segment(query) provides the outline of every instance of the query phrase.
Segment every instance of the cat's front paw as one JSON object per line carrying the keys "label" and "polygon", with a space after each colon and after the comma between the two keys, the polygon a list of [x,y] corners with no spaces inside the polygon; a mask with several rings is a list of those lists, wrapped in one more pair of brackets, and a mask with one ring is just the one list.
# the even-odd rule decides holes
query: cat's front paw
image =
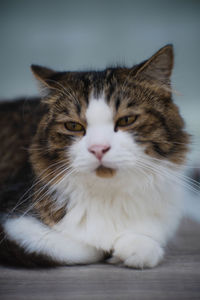
{"label": "cat's front paw", "polygon": [[120,237],[115,243],[114,256],[118,257],[123,261],[124,265],[129,267],[136,268],[151,268],[156,266],[163,258],[164,252],[161,246],[156,241],[149,237],[141,235],[135,235],[129,234]]}

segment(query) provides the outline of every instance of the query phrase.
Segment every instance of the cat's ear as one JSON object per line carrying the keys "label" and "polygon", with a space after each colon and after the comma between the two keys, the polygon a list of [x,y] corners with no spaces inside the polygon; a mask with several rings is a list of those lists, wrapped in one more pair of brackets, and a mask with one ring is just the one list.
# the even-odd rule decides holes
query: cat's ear
{"label": "cat's ear", "polygon": [[170,43],[159,50],[159,51],[154,54],[151,58],[146,61],[138,68],[136,72],[136,76],[141,76],[147,78],[145,79],[150,79],[155,80],[163,84],[167,84],[167,86],[170,82],[170,77],[172,72],[174,59],[173,58],[173,47]]}
{"label": "cat's ear", "polygon": [[51,87],[52,86],[54,81],[53,79],[54,75],[58,72],[56,72],[51,69],[44,67],[36,65],[31,65],[31,70],[37,80],[41,81],[39,82],[41,83],[47,87]]}

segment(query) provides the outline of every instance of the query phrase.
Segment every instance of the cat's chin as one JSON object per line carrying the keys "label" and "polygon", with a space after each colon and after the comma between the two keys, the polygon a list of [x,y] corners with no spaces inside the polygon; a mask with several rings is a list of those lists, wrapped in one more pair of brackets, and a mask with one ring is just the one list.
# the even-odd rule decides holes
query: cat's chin
{"label": "cat's chin", "polygon": [[116,173],[116,170],[111,168],[109,168],[101,165],[94,171],[96,171],[96,175],[99,177],[104,178],[109,178],[113,177]]}

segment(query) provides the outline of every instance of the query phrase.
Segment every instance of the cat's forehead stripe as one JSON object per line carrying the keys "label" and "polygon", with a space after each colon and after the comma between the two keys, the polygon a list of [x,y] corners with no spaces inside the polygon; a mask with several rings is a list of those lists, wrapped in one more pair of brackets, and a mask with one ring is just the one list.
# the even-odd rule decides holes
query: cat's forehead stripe
{"label": "cat's forehead stripe", "polygon": [[89,125],[94,124],[104,123],[104,124],[112,121],[113,117],[113,115],[111,107],[106,103],[104,94],[102,93],[98,98],[92,93],[90,98],[89,105],[86,111],[86,116],[87,122]]}

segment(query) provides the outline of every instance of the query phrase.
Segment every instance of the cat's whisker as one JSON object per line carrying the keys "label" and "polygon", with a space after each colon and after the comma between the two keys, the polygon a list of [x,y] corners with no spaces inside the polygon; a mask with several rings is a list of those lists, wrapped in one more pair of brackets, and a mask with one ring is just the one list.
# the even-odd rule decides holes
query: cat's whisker
{"label": "cat's whisker", "polygon": [[[177,165],[167,160],[167,159],[165,160],[161,159],[163,160],[153,157],[151,157],[150,160],[151,161],[159,164],[160,166],[162,161],[162,165],[164,164],[170,168],[171,169],[175,170],[175,169],[180,172],[180,170],[189,169],[199,169],[200,167],[200,163],[199,166],[194,166],[194,162],[192,160],[191,163],[189,159],[188,158],[187,162],[183,163],[180,167],[180,165]],[[148,163],[150,163],[149,161]]]}
{"label": "cat's whisker", "polygon": [[[49,82],[55,83],[58,87],[48,85],[50,86],[46,87],[47,86],[40,87],[40,90],[41,94],[44,90],[45,91],[49,92],[49,90],[53,90],[54,92],[54,90],[61,94],[62,95],[64,95],[68,97],[69,96],[68,92],[65,87],[60,84],[54,80],[50,80],[49,78],[48,82]],[[61,86],[61,88],[57,88],[60,86]]]}
{"label": "cat's whisker", "polygon": [[41,180],[41,184],[42,182],[44,186],[42,187],[38,190],[35,192],[37,193],[39,192],[38,196],[45,188],[47,184],[47,186],[47,187],[51,185],[52,183],[54,184],[53,182],[68,170],[71,168],[69,167],[66,168],[66,167],[62,165],[62,166],[60,166],[60,168],[55,169],[57,170],[53,170],[52,174],[51,173],[47,174],[48,175],[44,177],[46,177],[55,173],[58,173],[56,172],[60,171],[57,175],[50,180],[49,179],[48,183],[45,185],[43,181],[44,179],[43,177]]}
{"label": "cat's whisker", "polygon": [[[173,145],[171,144],[176,145],[184,145],[185,147],[185,143],[178,142],[174,141],[165,141],[161,140],[160,143],[165,144]],[[200,146],[200,144],[197,142],[191,142],[190,144],[190,148],[193,146]],[[145,140],[140,140],[145,143],[150,142],[151,142],[151,141],[144,139]],[[137,137],[137,134],[134,135]],[[157,142],[159,142],[158,140]]]}
{"label": "cat's whisker", "polygon": [[[9,216],[14,212],[15,212],[17,208],[27,201],[29,199],[34,196],[37,192],[40,192],[38,191],[44,187],[42,187],[38,190],[31,194],[23,200],[23,199],[31,190],[32,189],[38,184],[41,182],[42,182],[40,178],[40,176],[46,172],[49,168],[51,168],[56,165],[61,163],[62,162],[58,162],[56,163],[51,165],[44,170],[39,175],[39,179],[26,191],[18,201],[16,205],[11,211],[11,212],[8,213],[8,217]],[[58,171],[59,169],[59,168],[57,169],[56,169],[49,173],[44,177],[42,178],[44,179],[50,175],[52,175]],[[60,169],[62,167],[64,166],[60,166]]]}
{"label": "cat's whisker", "polygon": [[[57,85],[57,86],[61,88],[59,91],[62,93],[64,92],[64,93],[68,98],[69,96],[73,98],[73,101],[74,99],[76,103],[80,105],[80,103],[76,97],[75,98],[74,92],[70,86],[66,87],[61,84],[60,82],[49,79],[48,81],[53,83]],[[70,88],[71,92],[69,92],[69,90]]]}
{"label": "cat's whisker", "polygon": [[[44,189],[42,190],[44,190],[46,186],[47,190],[43,195],[42,195],[35,201],[33,203],[19,218],[20,219],[26,215],[41,201],[48,195],[52,196],[52,192],[54,191],[53,185],[50,190],[48,189],[49,185],[48,183],[45,187],[44,185]],[[67,171],[66,170],[65,168],[64,170],[63,170],[58,174],[56,175],[58,176],[62,175],[60,174]],[[73,173],[69,173],[68,176],[69,176]],[[40,193],[41,195],[41,192]]]}
{"label": "cat's whisker", "polygon": [[[195,184],[199,187],[200,187],[200,183],[191,178],[186,175],[182,174],[183,173],[178,172],[177,175],[178,176],[186,179]],[[180,169],[180,166],[176,166],[173,164],[169,162],[166,162],[166,164],[167,166],[172,168],[173,169],[177,169],[177,171],[181,170]],[[151,160],[155,161],[156,163],[160,163],[160,160],[155,158],[151,158]],[[163,166],[163,165],[159,167],[161,168],[166,168]],[[188,167],[188,165],[185,165],[185,167]],[[199,167],[196,168],[199,169]],[[191,168],[193,168],[192,166]],[[147,163],[148,165],[148,162]],[[157,168],[157,165],[156,166]]]}
{"label": "cat's whisker", "polygon": [[[43,198],[40,197],[40,198],[35,201],[34,201],[32,205],[28,207],[28,209],[19,217],[18,218],[19,221],[31,211]],[[6,234],[3,239],[0,240],[0,246],[6,238]],[[44,193],[46,194],[41,197],[45,196],[44,197],[48,195],[49,192],[50,194],[50,192],[47,188],[47,192]],[[68,168],[66,168],[57,175],[61,175],[59,174],[64,171],[65,172],[67,172]],[[69,173],[66,175],[70,176],[73,172]],[[48,187],[47,183],[46,186],[47,187]],[[7,218],[6,216],[5,220]],[[55,198],[54,200],[56,200]]]}
{"label": "cat's whisker", "polygon": [[[60,184],[70,176],[75,173],[76,173],[76,170],[71,167],[70,168],[65,170],[66,172],[66,174],[64,174],[63,178],[59,180],[60,181],[56,184]],[[68,170],[71,170],[69,173]]]}
{"label": "cat's whisker", "polygon": [[[183,179],[184,180],[197,187],[200,188],[200,183],[197,181],[191,178],[190,177],[179,172],[176,173],[176,174],[178,177]],[[199,169],[198,166],[197,169]]]}
{"label": "cat's whisker", "polygon": [[40,182],[41,178],[44,180],[47,177],[57,171],[57,169],[53,169],[50,173],[47,173],[44,177],[43,174],[44,174],[50,169],[58,165],[60,165],[59,169],[61,167],[63,167],[63,165],[61,164],[66,163],[67,165],[68,161],[65,159],[60,161],[59,161],[52,164],[51,164],[41,172],[38,175],[38,179],[35,181],[34,186],[33,184],[27,192],[26,190],[26,193],[31,189],[37,184]]}
{"label": "cat's whisker", "polygon": [[[193,192],[197,194],[199,194],[199,190],[189,184],[188,183],[185,179],[184,181],[183,178],[177,173],[174,174],[174,172],[169,172],[169,170],[165,169],[163,170],[162,168],[148,164],[145,162],[140,161],[138,162],[137,162],[140,166],[154,172],[167,178],[173,182],[174,181],[176,181],[176,183],[185,187]],[[199,185],[196,186],[199,188]]]}
{"label": "cat's whisker", "polygon": [[[76,103],[80,104],[78,100],[68,91],[67,90],[66,88],[62,86],[62,89],[59,89],[54,87],[48,86],[50,87],[45,87],[40,89],[41,95],[43,91],[47,91],[48,92],[44,94],[44,98],[48,97],[49,93],[49,90],[53,90],[58,91],[59,95],[63,96],[61,95],[63,95],[68,98],[70,99],[71,97]],[[53,82],[57,84],[57,85],[59,84],[55,81],[51,80]]]}
{"label": "cat's whisker", "polygon": [[[54,185],[53,190],[59,190],[60,185],[62,190],[62,186],[61,186],[64,181],[67,187],[69,183],[68,182],[69,177],[71,177],[71,175],[75,175],[77,172],[76,170],[72,169],[70,173],[66,173],[63,177],[58,183]],[[62,205],[63,201],[61,199],[65,199],[65,197],[62,197],[66,195],[66,189],[64,189],[61,194],[60,193],[58,198],[60,199],[55,203],[57,203],[57,205]]]}

